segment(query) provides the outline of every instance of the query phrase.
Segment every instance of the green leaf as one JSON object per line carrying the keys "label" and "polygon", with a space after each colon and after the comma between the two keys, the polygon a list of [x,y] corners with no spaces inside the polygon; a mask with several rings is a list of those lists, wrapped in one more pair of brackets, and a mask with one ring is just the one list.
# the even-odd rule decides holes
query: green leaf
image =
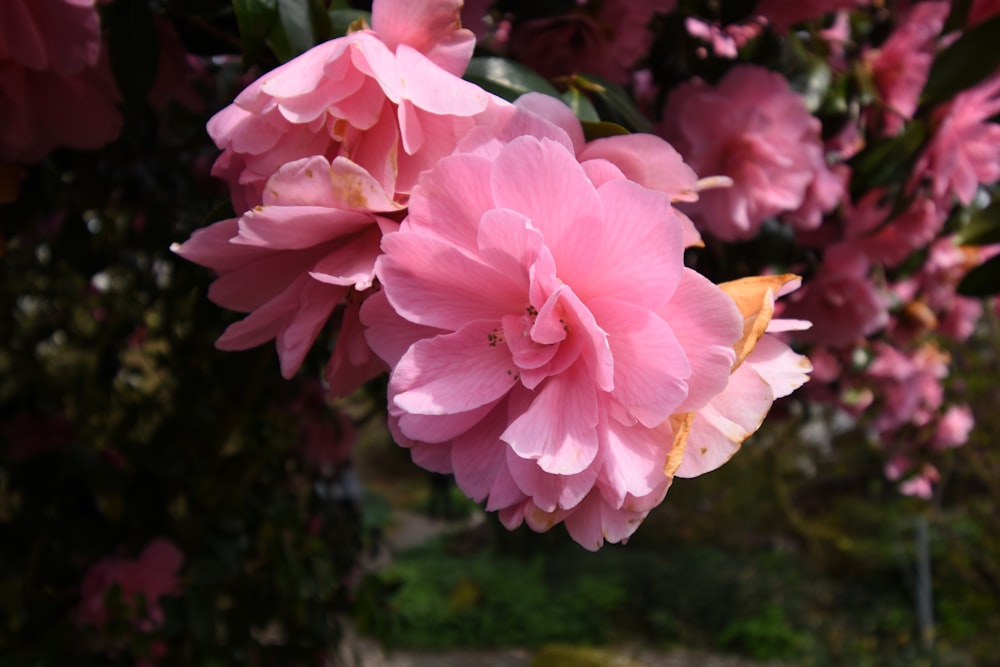
{"label": "green leaf", "polygon": [[634,104],[627,92],[616,84],[595,75],[574,75],[571,79],[570,85],[586,91],[590,93],[590,97],[602,120],[609,121],[623,126],[632,132],[652,132],[651,122],[645,116]]}
{"label": "green leaf", "polygon": [[995,72],[1000,64],[1000,14],[980,23],[968,30],[937,56],[932,64],[921,98],[923,104],[935,104],[951,99],[957,94],[979,83]]}
{"label": "green leaf", "polygon": [[907,178],[919,151],[922,147],[926,134],[926,125],[921,121],[913,121],[902,134],[869,146],[855,157],[851,162],[853,182],[863,184],[865,188],[882,186]]}
{"label": "green leaf", "polygon": [[248,67],[259,59],[263,51],[268,37],[278,20],[277,0],[233,0],[233,6],[239,27],[244,66]]}
{"label": "green leaf", "polygon": [[589,142],[597,139],[614,136],[630,134],[628,129],[618,124],[604,121],[595,122],[583,121],[582,124],[584,132],[585,140]]}
{"label": "green leaf", "polygon": [[955,241],[961,245],[982,245],[1000,243],[1000,199],[981,210],[973,211],[968,222],[958,231]]}
{"label": "green leaf", "polygon": [[325,6],[323,0],[310,0],[309,5],[310,20],[312,24],[314,43],[318,44],[329,40],[340,35],[334,33],[334,29],[332,19]]}
{"label": "green leaf", "polygon": [[513,101],[527,92],[539,92],[559,98],[559,93],[545,78],[523,65],[498,57],[490,56],[473,58],[469,64],[464,76],[465,79],[506,100]]}
{"label": "green leaf", "polygon": [[587,97],[578,88],[572,87],[562,94],[561,99],[571,108],[579,120],[584,121],[598,123],[600,120],[596,109]]}
{"label": "green leaf", "polygon": [[281,30],[281,36],[275,35],[273,30],[272,37],[278,37],[278,42],[282,47],[282,53],[278,53],[280,59],[286,61],[306,51],[316,44],[315,35],[310,7],[310,0],[278,0],[279,26]]}
{"label": "green leaf", "polygon": [[369,26],[371,22],[371,13],[366,11],[351,9],[332,9],[328,12],[331,22],[333,36],[340,36],[346,35],[348,30],[351,25],[362,18]]}
{"label": "green leaf", "polygon": [[996,255],[987,260],[982,264],[969,271],[960,282],[957,288],[957,292],[962,295],[972,297],[985,297],[1000,293],[1000,255]]}
{"label": "green leaf", "polygon": [[108,31],[108,50],[114,77],[127,106],[141,106],[144,102],[154,82],[159,60],[159,44],[153,16],[147,4],[140,0],[127,0],[108,5],[102,20]]}
{"label": "green leaf", "polygon": [[973,0],[953,0],[951,3],[951,8],[942,30],[942,34],[948,34],[956,30],[960,30],[965,26]]}

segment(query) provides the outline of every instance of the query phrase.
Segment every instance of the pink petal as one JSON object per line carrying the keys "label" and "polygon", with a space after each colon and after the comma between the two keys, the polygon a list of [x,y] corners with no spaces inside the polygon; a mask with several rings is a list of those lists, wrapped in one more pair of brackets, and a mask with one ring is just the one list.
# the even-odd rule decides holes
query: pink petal
{"label": "pink petal", "polygon": [[687,381],[691,373],[691,366],[685,353],[670,327],[664,320],[648,309],[625,302],[608,299],[590,301],[591,310],[607,335],[614,361],[614,383],[613,398],[626,408],[631,416],[648,428],[653,428],[670,417],[687,395]]}
{"label": "pink petal", "polygon": [[521,458],[537,459],[540,467],[546,472],[565,475],[579,473],[588,467],[597,455],[598,442],[595,430],[597,423],[597,400],[594,387],[580,373],[571,371],[549,379],[536,394],[529,407],[512,422],[501,436]]}
{"label": "pink petal", "polygon": [[313,206],[264,206],[250,210],[240,219],[238,236],[234,239],[234,243],[281,250],[294,250],[308,248],[352,234],[373,225],[374,220],[371,214]]}
{"label": "pink petal", "polygon": [[737,359],[733,346],[743,335],[743,318],[732,299],[717,286],[699,274],[689,269],[684,269],[681,283],[670,302],[658,311],[661,317],[669,323],[674,334],[686,353],[691,366],[691,375],[687,382],[688,396],[677,411],[685,412],[698,409],[727,386],[731,368]]}
{"label": "pink petal", "polygon": [[394,396],[394,405],[407,412],[430,415],[452,414],[468,411],[499,399],[515,384],[517,371],[505,346],[491,341],[497,322],[477,321],[469,324],[455,333],[418,341],[405,353],[393,372],[389,387]]}
{"label": "pink petal", "polygon": [[487,319],[499,324],[501,316],[524,309],[524,287],[517,277],[502,274],[435,237],[417,232],[387,234],[381,243],[385,253],[376,262],[376,272],[390,301],[399,314],[415,323],[453,330],[462,329],[468,322]]}

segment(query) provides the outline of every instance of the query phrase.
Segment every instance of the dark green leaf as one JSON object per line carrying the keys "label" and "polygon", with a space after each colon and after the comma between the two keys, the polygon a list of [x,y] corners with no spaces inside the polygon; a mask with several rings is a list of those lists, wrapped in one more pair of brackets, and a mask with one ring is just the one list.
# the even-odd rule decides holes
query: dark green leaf
{"label": "dark green leaf", "polygon": [[268,37],[278,20],[277,0],[233,0],[233,6],[239,26],[244,65],[248,66],[258,60],[264,48]]}
{"label": "dark green leaf", "polygon": [[464,78],[480,86],[484,89],[509,101],[513,101],[527,92],[540,92],[559,98],[559,92],[544,78],[532,70],[518,63],[498,57],[474,57],[466,70]]}
{"label": "dark green leaf", "polygon": [[586,141],[591,141],[602,138],[614,136],[630,134],[629,130],[622,126],[615,123],[599,121],[595,122],[584,121],[582,124]]}
{"label": "dark green leaf", "polygon": [[564,92],[561,98],[573,111],[576,116],[582,121],[592,122],[596,123],[600,121],[597,111],[587,97],[578,88],[572,87]]}
{"label": "dark green leaf", "polygon": [[631,98],[623,88],[600,77],[592,75],[576,75],[572,78],[571,85],[578,87],[590,93],[590,98],[598,112],[601,119],[607,121],[621,125],[633,132],[650,132],[652,128],[650,122],[643,113],[636,108]]}
{"label": "dark green leaf", "polygon": [[278,0],[278,12],[282,31],[288,48],[287,53],[279,54],[282,60],[288,60],[310,49],[316,42],[311,16],[310,5],[310,0]]}
{"label": "dark green leaf", "polygon": [[970,9],[972,4],[972,0],[953,0],[951,4],[951,9],[942,30],[942,34],[947,34],[963,28],[966,24]]}
{"label": "dark green leaf", "polygon": [[159,44],[153,16],[147,4],[139,0],[127,0],[108,5],[102,20],[108,31],[108,47],[112,70],[119,88],[127,106],[143,105],[154,82],[159,60]]}
{"label": "dark green leaf", "polygon": [[907,178],[911,170],[911,166],[923,144],[926,133],[926,125],[920,121],[913,121],[902,134],[869,146],[855,157],[850,163],[854,173],[852,177],[854,182],[863,184],[866,188],[886,185]]}
{"label": "dark green leaf", "polygon": [[972,212],[970,220],[957,233],[956,242],[963,245],[983,245],[995,243],[1000,243],[1000,199],[992,203],[984,209]]}
{"label": "dark green leaf", "polygon": [[996,255],[987,260],[982,264],[969,271],[958,285],[957,292],[962,295],[972,297],[985,297],[1000,293],[1000,255]]}
{"label": "dark green leaf", "polygon": [[351,9],[331,9],[329,12],[332,28],[332,34],[335,36],[341,36],[345,35],[352,24],[362,18],[369,26],[371,22],[371,13],[366,11]]}
{"label": "dark green leaf", "polygon": [[340,35],[334,33],[333,24],[332,20],[324,4],[323,0],[310,0],[309,6],[310,20],[312,24],[314,41],[317,44],[330,40]]}
{"label": "dark green leaf", "polygon": [[957,94],[979,83],[995,72],[1000,64],[1000,14],[978,24],[967,31],[936,57],[931,67],[927,82],[920,97],[924,104],[935,104],[951,99]]}

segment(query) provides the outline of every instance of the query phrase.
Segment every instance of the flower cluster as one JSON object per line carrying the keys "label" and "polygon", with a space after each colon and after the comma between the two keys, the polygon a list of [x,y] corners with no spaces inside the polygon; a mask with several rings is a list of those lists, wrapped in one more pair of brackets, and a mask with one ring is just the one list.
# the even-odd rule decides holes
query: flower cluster
{"label": "flower cluster", "polygon": [[175,248],[176,252],[219,273],[209,296],[222,306],[251,313],[224,332],[218,347],[239,350],[276,338],[283,374],[292,376],[334,313],[340,313],[336,344],[326,372],[332,394],[343,395],[388,366],[388,411],[392,433],[422,467],[455,475],[459,487],[512,527],[524,522],[539,532],[563,521],[574,539],[590,549],[629,538],[647,512],[661,501],[676,472],[693,476],[721,465],[758,426],[774,400],[805,382],[810,363],[768,334],[775,296],[796,282],[787,276],[733,286],[734,295],[683,265],[685,248],[702,242],[697,231],[673,204],[698,199],[698,177],[669,144],[652,135],[617,136],[586,143],[581,123],[564,104],[543,95],[525,95],[514,106],[457,77],[470,57],[474,36],[458,26],[459,2],[438,2],[416,10],[411,3],[383,0],[374,4],[372,25],[318,46],[255,81],[209,123],[209,131],[222,151],[213,173],[227,179],[239,217],[214,224]]}

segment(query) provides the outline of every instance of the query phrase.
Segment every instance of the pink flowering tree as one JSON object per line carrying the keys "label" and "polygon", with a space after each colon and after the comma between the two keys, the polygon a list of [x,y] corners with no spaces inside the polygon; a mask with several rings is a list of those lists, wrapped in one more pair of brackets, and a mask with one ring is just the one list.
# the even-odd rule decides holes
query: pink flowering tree
{"label": "pink flowering tree", "polygon": [[719,3],[660,0],[374,0],[149,0],[7,0],[0,14],[0,286],[0,542],[24,548],[0,550],[0,647],[25,664],[337,664],[342,620],[360,597],[367,511],[351,464],[358,441],[391,440],[421,469],[447,476],[506,531],[567,534],[578,552],[626,543],[669,508],[675,482],[696,492],[714,470],[739,466],[741,448],[772,458],[776,503],[806,546],[850,550],[808,521],[785,480],[848,465],[856,488],[879,487],[940,504],[958,451],[977,434],[982,391],[961,375],[997,316],[1000,158],[1000,6],[995,2],[822,0]]}

